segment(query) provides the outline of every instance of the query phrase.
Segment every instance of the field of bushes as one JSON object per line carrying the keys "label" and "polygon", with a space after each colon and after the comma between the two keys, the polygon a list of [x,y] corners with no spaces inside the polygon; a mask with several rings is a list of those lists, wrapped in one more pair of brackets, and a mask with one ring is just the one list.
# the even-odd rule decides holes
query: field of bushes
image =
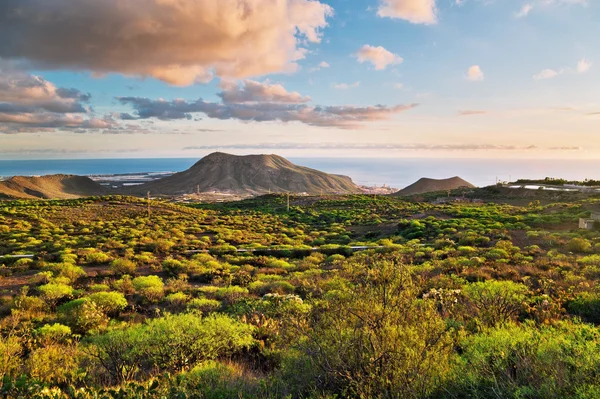
{"label": "field of bushes", "polygon": [[600,232],[577,229],[578,219],[600,209],[600,200],[515,206],[496,204],[436,204],[364,195],[329,197],[292,197],[289,212],[285,196],[269,195],[232,203],[183,205],[118,196],[52,201],[0,201],[0,397],[13,398],[594,398],[600,398]]}

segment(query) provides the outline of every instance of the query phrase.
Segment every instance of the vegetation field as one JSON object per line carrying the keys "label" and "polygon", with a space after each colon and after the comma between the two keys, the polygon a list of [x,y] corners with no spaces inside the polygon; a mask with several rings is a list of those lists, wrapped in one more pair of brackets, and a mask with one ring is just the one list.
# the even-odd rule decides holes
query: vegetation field
{"label": "vegetation field", "polygon": [[438,205],[398,198],[361,195],[289,198],[281,195],[269,195],[232,203],[183,205],[118,196],[65,200],[25,200],[0,202],[0,398],[557,398],[600,398],[600,231],[577,229],[579,219],[600,208],[599,199],[517,205],[459,203]]}

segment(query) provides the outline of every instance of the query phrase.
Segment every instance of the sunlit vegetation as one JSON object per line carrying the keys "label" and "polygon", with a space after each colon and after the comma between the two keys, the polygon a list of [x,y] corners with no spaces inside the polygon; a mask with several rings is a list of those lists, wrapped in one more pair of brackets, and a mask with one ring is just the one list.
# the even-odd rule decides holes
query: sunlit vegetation
{"label": "sunlit vegetation", "polygon": [[289,212],[285,196],[271,195],[232,203],[180,205],[152,200],[149,214],[146,200],[124,197],[107,197],[76,200],[0,202],[0,396],[10,398],[389,398],[600,398],[600,232],[577,229],[577,221],[599,206],[597,199],[545,205],[455,204],[442,205],[373,196],[292,197]]}

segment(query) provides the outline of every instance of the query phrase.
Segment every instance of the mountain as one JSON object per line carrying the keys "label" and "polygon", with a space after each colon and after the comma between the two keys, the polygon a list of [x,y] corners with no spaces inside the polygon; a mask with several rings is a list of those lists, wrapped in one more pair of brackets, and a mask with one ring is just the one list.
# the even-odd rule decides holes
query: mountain
{"label": "mountain", "polygon": [[0,182],[0,198],[27,199],[69,199],[90,196],[101,195],[106,193],[103,187],[87,177],[74,175],[66,175],[58,174],[56,175],[38,176],[34,177],[16,176]]}
{"label": "mountain", "polygon": [[296,165],[281,156],[273,155],[257,155],[239,156],[217,152],[206,156],[187,170],[164,178],[136,186],[127,187],[125,191],[131,194],[143,195],[148,191],[156,195],[167,195],[188,194],[198,192],[221,192],[241,194],[262,194],[270,192],[288,192],[317,194],[322,193],[357,193],[361,190],[346,176],[329,174],[309,168]]}
{"label": "mountain", "polygon": [[430,192],[454,190],[460,188],[466,187],[467,188],[474,188],[475,186],[459,177],[456,176],[448,179],[441,179],[421,178],[416,182],[393,194],[395,196],[406,196]]}

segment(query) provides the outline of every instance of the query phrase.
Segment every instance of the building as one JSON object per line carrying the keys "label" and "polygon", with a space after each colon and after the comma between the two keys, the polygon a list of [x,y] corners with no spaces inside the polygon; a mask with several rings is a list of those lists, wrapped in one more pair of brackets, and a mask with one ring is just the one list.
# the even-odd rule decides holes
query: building
{"label": "building", "polygon": [[579,228],[582,229],[592,230],[595,228],[595,224],[596,222],[600,223],[600,212],[591,212],[591,216],[588,218],[580,218],[579,221]]}

